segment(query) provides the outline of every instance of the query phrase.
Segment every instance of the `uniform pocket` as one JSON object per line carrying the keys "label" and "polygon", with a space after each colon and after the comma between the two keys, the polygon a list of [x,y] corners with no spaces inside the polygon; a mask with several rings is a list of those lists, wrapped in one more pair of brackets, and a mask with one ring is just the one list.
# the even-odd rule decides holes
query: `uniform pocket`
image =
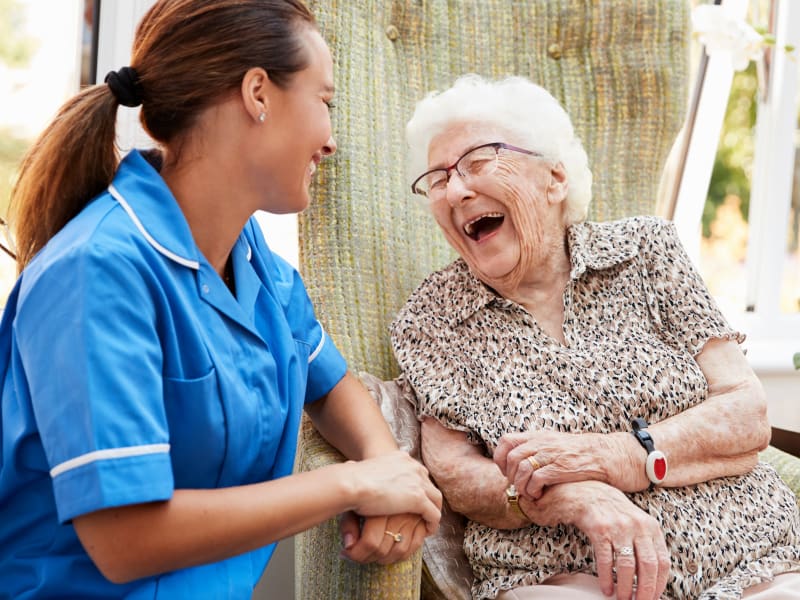
{"label": "uniform pocket", "polygon": [[206,375],[191,379],[164,378],[164,401],[170,437],[170,452],[176,488],[211,488],[217,485],[225,454],[227,437],[226,422],[216,369],[212,368]]}

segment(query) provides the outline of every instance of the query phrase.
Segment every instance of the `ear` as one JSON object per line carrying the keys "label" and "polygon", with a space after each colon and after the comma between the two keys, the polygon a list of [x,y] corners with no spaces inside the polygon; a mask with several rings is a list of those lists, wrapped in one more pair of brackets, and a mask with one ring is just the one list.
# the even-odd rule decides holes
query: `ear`
{"label": "ear", "polygon": [[263,122],[265,117],[269,112],[269,88],[273,85],[270,80],[268,75],[264,69],[259,67],[255,67],[248,70],[243,77],[241,85],[241,93],[245,110],[250,117],[257,123]]}
{"label": "ear", "polygon": [[549,203],[554,204],[562,202],[566,199],[569,188],[569,184],[567,180],[567,174],[562,163],[558,162],[551,167],[550,172],[550,180],[547,191],[547,198]]}

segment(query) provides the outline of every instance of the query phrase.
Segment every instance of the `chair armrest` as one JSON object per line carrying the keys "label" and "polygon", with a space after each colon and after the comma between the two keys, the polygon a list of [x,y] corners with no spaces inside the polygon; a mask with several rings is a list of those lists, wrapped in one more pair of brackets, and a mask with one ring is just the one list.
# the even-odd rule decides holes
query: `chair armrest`
{"label": "chair armrest", "polygon": [[[374,564],[364,566],[340,557],[341,543],[337,520],[331,519],[295,537],[295,600],[317,600],[321,598],[333,600],[373,599],[400,600],[417,600],[420,595],[422,555],[420,550],[404,561],[385,566]],[[327,465],[344,461],[344,457],[324,440],[304,414],[301,426],[296,463],[296,471],[309,471]]]}
{"label": "chair armrest", "polygon": [[781,477],[795,494],[797,498],[798,504],[800,507],[800,458],[794,456],[772,446],[768,446],[759,456],[760,460],[772,465]]}

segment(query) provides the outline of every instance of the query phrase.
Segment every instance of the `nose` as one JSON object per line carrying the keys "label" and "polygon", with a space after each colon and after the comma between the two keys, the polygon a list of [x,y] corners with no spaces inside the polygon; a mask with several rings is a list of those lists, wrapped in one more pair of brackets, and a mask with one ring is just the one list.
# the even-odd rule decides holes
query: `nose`
{"label": "nose", "polygon": [[333,155],[336,151],[337,145],[333,137],[334,136],[330,136],[328,140],[324,146],[323,145],[322,152],[323,156],[329,156]]}
{"label": "nose", "polygon": [[469,186],[465,178],[454,169],[451,173],[447,183],[446,192],[446,197],[449,204],[454,207],[466,200],[475,196],[474,192]]}

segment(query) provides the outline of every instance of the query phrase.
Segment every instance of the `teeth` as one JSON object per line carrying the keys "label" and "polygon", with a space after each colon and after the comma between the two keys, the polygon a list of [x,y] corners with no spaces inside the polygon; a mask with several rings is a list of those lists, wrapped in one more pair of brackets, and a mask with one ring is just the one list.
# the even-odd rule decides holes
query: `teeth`
{"label": "teeth", "polygon": [[480,220],[487,217],[503,217],[504,215],[498,212],[494,212],[483,214],[471,220],[464,225],[464,231],[468,236],[472,236],[474,229],[474,224]]}

